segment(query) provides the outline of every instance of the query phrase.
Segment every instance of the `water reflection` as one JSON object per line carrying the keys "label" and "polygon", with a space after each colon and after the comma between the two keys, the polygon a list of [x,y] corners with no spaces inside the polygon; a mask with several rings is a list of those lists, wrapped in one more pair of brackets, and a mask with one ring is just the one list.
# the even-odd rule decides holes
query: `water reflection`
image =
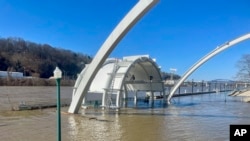
{"label": "water reflection", "polygon": [[68,122],[70,130],[69,129],[69,134],[73,140],[81,140],[92,141],[96,141],[111,140],[109,141],[117,140],[121,140],[122,133],[121,132],[121,127],[119,123],[119,115],[117,114],[106,114],[102,111],[90,111],[92,115],[85,115],[84,112],[82,114],[76,115],[72,115],[68,117]]}
{"label": "water reflection", "polygon": [[[161,101],[155,101],[153,107],[151,103],[137,103],[138,107],[134,107],[134,103],[128,104],[128,108],[120,110],[119,112],[82,111],[82,116],[78,116],[80,121],[80,127],[82,130],[79,134],[85,134],[89,140],[166,140],[228,140],[229,134],[229,125],[232,124],[244,123],[246,124],[250,122],[250,113],[244,113],[244,111],[250,107],[248,103],[241,102],[240,98],[232,97],[228,97],[226,92],[220,94],[211,94],[192,96],[174,98],[173,104],[165,108],[162,107]],[[87,119],[94,116],[97,119]],[[110,122],[101,122],[103,121],[112,121]]]}
{"label": "water reflection", "polygon": [[76,140],[77,138],[78,133],[79,135],[79,124],[76,123],[75,117],[71,115],[71,116],[68,117],[68,123],[69,129],[68,133],[69,135],[72,140]]}
{"label": "water reflection", "polygon": [[[250,114],[249,112],[250,104],[242,102],[241,98],[237,97],[228,97],[226,92],[220,94],[210,94],[181,97],[175,97],[172,104],[164,108],[160,100],[155,100],[153,108],[149,103],[140,102],[136,103],[138,107],[134,107],[134,103],[128,104],[128,108],[121,109],[119,112],[114,111],[90,109],[80,111],[80,114],[75,115],[67,114],[62,114],[62,139],[65,141],[130,141],[138,140],[149,141],[155,140],[159,141],[170,140],[170,141],[175,140],[177,141],[182,140],[209,140],[220,141],[229,140],[229,124],[250,124]],[[15,141],[18,137],[21,140],[31,141],[35,140],[39,141],[46,140],[56,140],[56,114],[55,109],[48,110],[24,112],[20,112],[16,115],[12,116],[12,112],[0,115],[1,122],[0,125],[0,135],[2,140],[11,141]],[[61,110],[67,111],[66,107]]]}

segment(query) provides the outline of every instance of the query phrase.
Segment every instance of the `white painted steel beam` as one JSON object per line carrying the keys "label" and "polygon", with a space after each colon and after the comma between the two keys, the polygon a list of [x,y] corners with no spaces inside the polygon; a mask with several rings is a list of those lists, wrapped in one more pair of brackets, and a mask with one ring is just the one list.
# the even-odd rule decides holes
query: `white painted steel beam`
{"label": "white painted steel beam", "polygon": [[249,33],[245,35],[244,35],[229,42],[227,42],[216,48],[202,58],[191,67],[181,78],[173,87],[171,90],[170,94],[168,96],[167,101],[169,105],[170,103],[170,101],[173,95],[179,87],[188,77],[189,76],[198,68],[207,61],[219,53],[225,50],[226,49],[227,49],[238,43],[239,43],[248,39],[250,39],[250,33]]}
{"label": "white painted steel beam", "polygon": [[69,113],[78,113],[80,107],[82,102],[83,98],[87,93],[92,81],[100,68],[104,62],[116,46],[120,41],[133,26],[139,19],[143,17],[143,15],[153,7],[159,0],[139,0],[139,1],[128,13],[115,28],[103,44],[93,59],[91,63],[86,69],[80,83],[79,84],[78,88],[76,88],[74,95],[73,93],[72,101],[68,110]]}

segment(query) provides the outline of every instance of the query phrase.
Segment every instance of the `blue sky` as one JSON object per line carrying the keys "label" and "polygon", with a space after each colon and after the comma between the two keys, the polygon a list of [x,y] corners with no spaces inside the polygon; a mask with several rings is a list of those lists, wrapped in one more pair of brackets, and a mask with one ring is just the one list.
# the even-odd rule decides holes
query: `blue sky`
{"label": "blue sky", "polygon": [[[170,68],[176,68],[179,75],[183,75],[186,70],[202,57],[212,50],[217,46],[250,32],[250,0],[194,0],[159,0],[161,1],[135,25],[116,47],[110,56],[119,58],[131,55],[149,54],[152,58],[156,58],[158,65],[166,72],[170,72]],[[133,6],[138,0],[70,0],[45,0],[41,1],[31,0],[0,0],[0,37],[20,37],[26,40],[43,44],[47,43],[55,47],[67,49],[89,55],[94,56],[109,34],[124,16]],[[250,51],[250,41],[245,41],[219,54],[207,62],[191,75],[188,79],[200,80],[225,79],[233,79],[238,70],[236,64],[243,54],[248,54]]]}

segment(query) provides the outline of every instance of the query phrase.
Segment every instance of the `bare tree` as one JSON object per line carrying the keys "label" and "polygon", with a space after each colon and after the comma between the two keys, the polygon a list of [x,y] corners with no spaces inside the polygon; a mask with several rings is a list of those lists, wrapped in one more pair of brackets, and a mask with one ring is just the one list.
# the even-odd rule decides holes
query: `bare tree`
{"label": "bare tree", "polygon": [[245,54],[243,55],[242,55],[241,59],[237,62],[236,67],[239,69],[236,75],[236,78],[239,80],[245,81],[249,81],[250,79],[250,54]]}

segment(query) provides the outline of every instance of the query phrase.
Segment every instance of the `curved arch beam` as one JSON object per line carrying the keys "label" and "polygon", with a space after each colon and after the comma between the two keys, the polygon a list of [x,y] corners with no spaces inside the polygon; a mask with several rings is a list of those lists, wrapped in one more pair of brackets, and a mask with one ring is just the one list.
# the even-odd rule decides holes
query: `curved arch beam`
{"label": "curved arch beam", "polygon": [[218,54],[219,53],[225,50],[226,49],[230,48],[232,46],[245,40],[250,39],[250,33],[249,33],[245,35],[244,35],[229,42],[225,42],[227,43],[220,45],[222,46],[219,46],[206,55],[193,65],[182,77],[174,86],[171,91],[169,95],[168,96],[167,101],[169,105],[170,103],[170,101],[173,95],[180,85],[185,81],[187,77],[191,75],[194,71],[207,61],[211,58]]}
{"label": "curved arch beam", "polygon": [[[156,70],[159,77],[160,79],[161,77],[160,70],[157,68],[159,68],[157,64],[150,58],[144,57],[140,57],[133,61],[134,62],[130,64],[126,70],[126,72],[123,76],[119,88],[120,90],[124,88],[122,87],[127,87],[125,86],[124,86],[126,77],[133,65],[137,64],[141,66],[139,67],[143,67],[142,68],[147,74],[148,77],[149,75],[147,71],[141,63],[140,65],[140,60],[141,62],[142,58],[151,63],[153,68],[155,68],[155,70]],[[120,107],[119,102],[120,104],[121,95],[120,91],[117,99],[118,100],[116,104],[117,107]],[[164,88],[163,84],[164,85],[162,81],[162,87],[163,85],[162,89],[164,97],[165,95]]]}
{"label": "curved arch beam", "polygon": [[100,68],[110,54],[119,42],[125,35],[135,24],[139,19],[143,17],[143,15],[153,7],[158,1],[159,0],[139,0],[139,1],[128,13],[121,21],[112,32],[103,44],[92,61],[88,67],[87,67],[81,82],[80,82],[78,87],[75,91],[75,93],[72,98],[72,101],[69,108],[68,112],[71,113],[78,113],[80,107],[82,102],[83,98],[86,94],[87,93],[92,81]]}

